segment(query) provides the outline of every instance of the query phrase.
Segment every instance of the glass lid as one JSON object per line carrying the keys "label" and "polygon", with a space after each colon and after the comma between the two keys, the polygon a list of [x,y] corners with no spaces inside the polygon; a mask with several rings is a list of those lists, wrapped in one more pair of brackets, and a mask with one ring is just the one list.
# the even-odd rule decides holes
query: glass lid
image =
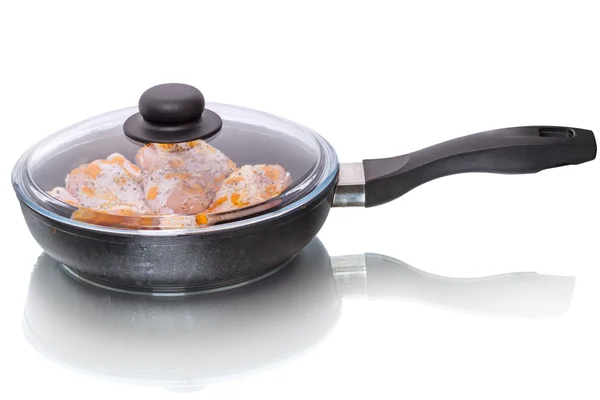
{"label": "glass lid", "polygon": [[309,193],[331,181],[337,170],[337,159],[330,145],[320,136],[306,127],[270,114],[237,106],[205,102],[202,93],[192,86],[180,84],[165,84],[148,89],[140,98],[138,106],[115,111],[86,120],[48,137],[29,150],[15,167],[13,180],[18,196],[34,209],[41,207],[47,216],[91,225],[131,230],[211,229],[215,226],[232,225],[283,209],[289,210]]}

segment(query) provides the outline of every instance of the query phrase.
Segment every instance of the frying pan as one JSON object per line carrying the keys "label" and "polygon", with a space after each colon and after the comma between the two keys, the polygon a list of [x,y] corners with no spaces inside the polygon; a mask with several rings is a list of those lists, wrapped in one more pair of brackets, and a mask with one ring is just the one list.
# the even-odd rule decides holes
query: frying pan
{"label": "frying pan", "polygon": [[454,278],[431,275],[394,258],[372,253],[331,257],[319,240],[314,238],[285,269],[253,284],[229,290],[199,295],[173,296],[151,296],[110,291],[80,282],[62,269],[58,262],[46,254],[41,256],[32,272],[23,320],[25,334],[31,344],[54,361],[75,370],[101,378],[172,389],[193,390],[219,381],[233,379],[280,365],[299,357],[315,348],[334,330],[346,298],[376,300],[410,301],[469,314],[481,314],[494,317],[540,318],[562,316],[569,308],[575,282],[575,277],[548,276],[530,272],[517,272],[478,278]]}
{"label": "frying pan", "polygon": [[[374,207],[388,202],[427,182],[449,175],[471,172],[510,174],[526,174],[560,166],[580,164],[595,159],[597,148],[593,132],[585,129],[554,126],[527,126],[493,130],[461,137],[411,153],[384,159],[368,159],[358,163],[339,163],[335,150],[322,136],[304,126],[267,113],[236,106],[205,102],[201,93],[189,85],[165,84],[152,87],[141,96],[138,106],[112,112],[82,122],[50,136],[28,150],[14,166],[12,181],[26,223],[32,235],[42,248],[72,273],[92,282],[126,290],[138,290],[161,293],[220,289],[254,281],[288,264],[319,232],[332,207]],[[49,197],[47,191],[64,181],[65,173],[82,164],[116,151],[131,159],[144,143],[177,143],[198,139],[204,140],[240,164],[279,164],[292,174],[293,182],[286,192],[255,209],[251,208],[211,226],[174,229],[131,229],[120,226],[106,226],[71,218],[74,208]]]}

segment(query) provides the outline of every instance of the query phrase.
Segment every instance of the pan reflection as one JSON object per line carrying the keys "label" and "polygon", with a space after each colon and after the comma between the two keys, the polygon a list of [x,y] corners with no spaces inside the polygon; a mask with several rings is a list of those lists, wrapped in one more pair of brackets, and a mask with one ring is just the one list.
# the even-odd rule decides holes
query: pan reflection
{"label": "pan reflection", "polygon": [[376,254],[331,257],[316,238],[286,268],[260,281],[228,291],[178,297],[154,297],[113,292],[77,281],[69,275],[48,255],[41,256],[32,274],[24,318],[24,328],[28,339],[36,348],[56,361],[81,372],[148,385],[157,385],[176,390],[197,390],[212,382],[271,367],[311,349],[332,330],[339,317],[344,297],[408,299],[468,312],[531,317],[560,315],[568,310],[574,285],[574,278],[546,276],[530,273],[518,273],[478,279],[456,279],[430,275],[394,259]]}

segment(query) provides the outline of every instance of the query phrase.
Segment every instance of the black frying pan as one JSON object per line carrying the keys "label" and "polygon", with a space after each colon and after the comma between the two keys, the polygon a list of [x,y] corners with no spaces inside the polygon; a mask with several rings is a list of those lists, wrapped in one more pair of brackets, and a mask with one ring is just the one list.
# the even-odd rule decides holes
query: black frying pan
{"label": "black frying pan", "polygon": [[[35,203],[24,189],[23,169],[28,160],[26,154],[13,171],[13,183],[26,222],[34,238],[46,252],[82,278],[119,288],[160,292],[172,292],[186,290],[210,290],[252,281],[289,263],[319,232],[332,206],[357,206],[372,207],[388,202],[429,181],[448,175],[470,172],[513,174],[534,173],[545,169],[582,163],[595,159],[597,149],[593,132],[578,128],[547,126],[529,126],[495,130],[458,138],[415,152],[387,159],[365,160],[361,163],[338,165],[333,148],[324,141],[324,150],[332,154],[335,164],[325,178],[296,201],[300,206],[266,212],[266,217],[244,225],[222,225],[223,229],[165,234],[114,229],[103,229],[83,224],[76,224],[53,210]],[[295,165],[302,165],[303,149],[283,140],[273,140],[258,147],[265,162],[287,162],[294,174]],[[79,152],[70,157],[67,150],[50,157],[44,167],[37,172],[39,183],[62,180],[65,172],[78,164],[89,160],[77,159]],[[233,159],[248,157],[247,147],[234,141],[222,142]],[[88,146],[87,156],[102,147],[104,142],[95,142]],[[244,129],[242,124],[232,129]],[[217,134],[215,143],[221,140]]]}
{"label": "black frying pan", "polygon": [[575,282],[573,277],[550,276],[529,272],[520,272],[477,278],[451,278],[432,275],[392,258],[373,253],[331,257],[318,239],[313,239],[285,269],[254,284],[210,294],[162,297],[116,293],[79,282],[62,269],[59,263],[46,254],[42,255],[32,273],[24,316],[24,329],[31,344],[54,360],[77,370],[106,378],[174,389],[191,389],[278,365],[312,349],[333,330],[340,316],[344,298],[414,301],[441,308],[496,317],[554,317],[564,314],[569,308]]}

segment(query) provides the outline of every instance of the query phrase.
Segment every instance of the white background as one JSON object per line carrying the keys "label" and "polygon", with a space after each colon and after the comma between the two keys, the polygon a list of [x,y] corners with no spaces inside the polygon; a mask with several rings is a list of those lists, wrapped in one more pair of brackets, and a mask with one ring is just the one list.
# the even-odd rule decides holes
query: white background
{"label": "white background", "polygon": [[[200,87],[208,101],[232,103],[268,111],[302,123],[321,133],[334,145],[342,162],[402,154],[461,135],[510,126],[546,124],[573,126],[600,131],[600,15],[595,1],[419,1],[330,1],[274,2],[256,1],[67,2],[54,0],[5,2],[0,6],[0,110],[4,151],[0,159],[3,223],[2,236],[1,349],[2,398],[60,395],[64,398],[100,398],[142,394],[149,398],[186,395],[78,375],[42,357],[25,342],[20,326],[30,273],[41,250],[28,234],[10,184],[10,171],[18,156],[30,145],[64,126],[106,111],[136,104],[140,93],[154,84],[177,81]],[[246,378],[211,385],[195,395],[207,398],[259,397],[272,399],[319,397],[343,398],[598,399],[600,276],[598,252],[598,162],[518,176],[468,174],[449,177],[423,185],[395,202],[377,208],[333,210],[319,237],[332,255],[376,252],[400,259],[420,269],[444,276],[469,277],[534,270],[542,274],[575,276],[577,281],[570,311],[560,318],[527,320],[466,315],[416,304],[392,302],[346,302],[337,328],[318,348],[287,364]]]}

